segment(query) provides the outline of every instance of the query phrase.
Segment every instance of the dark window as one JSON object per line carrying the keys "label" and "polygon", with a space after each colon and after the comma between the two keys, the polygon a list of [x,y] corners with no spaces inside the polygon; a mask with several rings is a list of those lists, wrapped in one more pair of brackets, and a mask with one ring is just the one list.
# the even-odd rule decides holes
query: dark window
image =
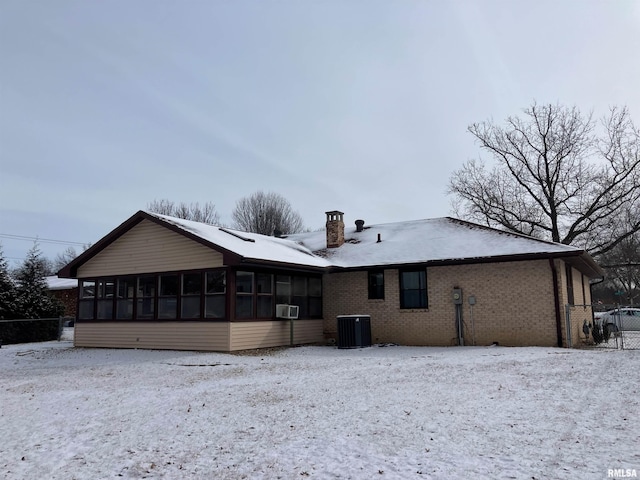
{"label": "dark window", "polygon": [[205,273],[205,317],[210,318],[225,318],[226,314],[226,304],[225,300],[226,292],[226,273],[222,271],[205,272]]}
{"label": "dark window", "polygon": [[136,318],[141,319],[154,319],[155,306],[156,276],[141,276],[143,277],[138,277]]}
{"label": "dark window", "polygon": [[256,315],[259,318],[273,318],[273,274],[256,273],[257,312]]}
{"label": "dark window", "polygon": [[318,277],[310,277],[308,280],[308,293],[309,309],[308,307],[310,317],[322,317],[322,279]]}
{"label": "dark window", "polygon": [[178,275],[161,275],[159,279],[158,316],[161,319],[173,319],[177,318],[177,306],[178,284]]}
{"label": "dark window", "polygon": [[[81,280],[78,297],[78,318],[85,320],[99,319],[104,320],[202,319],[225,319],[229,314],[226,299],[226,272],[221,270],[199,272],[175,273]],[[258,272],[240,271],[235,273],[234,295],[235,303],[235,318],[248,319],[274,319],[276,302],[298,306],[301,318],[320,318],[322,314],[322,281],[320,277],[280,275]]]}
{"label": "dark window", "polygon": [[322,316],[322,281],[320,277],[293,276],[285,275],[276,275],[276,304],[285,304],[299,306],[298,312],[299,318],[318,318]]}
{"label": "dark window", "polygon": [[95,286],[95,282],[90,280],[82,280],[79,292],[80,294],[78,317],[80,319],[94,319]]}
{"label": "dark window", "polygon": [[97,282],[97,319],[112,319],[113,317],[115,282],[113,279],[102,279]]}
{"label": "dark window", "polygon": [[276,304],[291,304],[291,276],[287,275],[276,275]]}
{"label": "dark window", "polygon": [[131,278],[127,279],[117,279],[117,292],[116,315],[117,319],[133,319],[133,302],[135,286],[135,281]]}
{"label": "dark window", "polygon": [[292,305],[297,305],[299,308],[299,313],[298,311],[299,318],[308,318],[307,291],[307,278],[305,277],[293,276],[293,296]]}
{"label": "dark window", "polygon": [[368,274],[368,299],[384,299],[384,276],[383,271],[369,271]]}
{"label": "dark window", "polygon": [[254,273],[252,272],[237,271],[236,274],[236,318],[253,318],[253,291]]}
{"label": "dark window", "polygon": [[199,273],[182,274],[181,301],[181,318],[189,319],[200,318],[200,311],[202,287],[202,274]]}
{"label": "dark window", "polygon": [[427,308],[428,304],[427,298],[426,277],[426,270],[415,270],[411,271],[400,271],[400,307],[404,309],[419,308]]}

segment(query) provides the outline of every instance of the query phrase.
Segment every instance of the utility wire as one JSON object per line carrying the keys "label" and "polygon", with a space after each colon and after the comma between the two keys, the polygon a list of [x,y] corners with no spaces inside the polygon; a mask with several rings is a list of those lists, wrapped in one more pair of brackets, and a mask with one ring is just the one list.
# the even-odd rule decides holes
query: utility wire
{"label": "utility wire", "polygon": [[60,240],[43,238],[37,237],[32,237],[20,235],[6,234],[0,233],[0,238],[4,238],[16,240],[31,241],[35,241],[45,243],[57,244],[66,245],[74,245],[83,246],[87,243],[68,241]]}

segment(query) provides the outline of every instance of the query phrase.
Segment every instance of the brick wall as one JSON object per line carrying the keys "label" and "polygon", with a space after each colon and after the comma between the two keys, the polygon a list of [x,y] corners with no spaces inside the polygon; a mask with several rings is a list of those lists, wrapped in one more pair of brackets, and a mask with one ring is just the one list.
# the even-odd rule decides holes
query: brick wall
{"label": "brick wall", "polygon": [[[575,347],[580,345],[585,336],[582,330],[583,322],[592,323],[593,319],[591,292],[588,278],[584,276],[576,269],[572,267],[573,304],[575,307],[570,308],[570,313],[571,345]],[[568,282],[565,264],[558,260],[555,263],[559,275],[558,277],[560,297],[560,303],[562,322],[562,337],[563,345],[567,346],[569,342],[567,334],[567,306],[569,303]]]}
{"label": "brick wall", "polygon": [[64,316],[77,318],[76,314],[77,312],[77,294],[78,288],[72,288],[74,289],[57,290],[53,290],[49,292],[51,295],[61,301],[64,306]]}
{"label": "brick wall", "polygon": [[[432,267],[427,268],[428,309],[403,310],[399,308],[399,277],[397,268],[384,270],[385,300],[368,300],[367,272],[362,271],[330,274],[324,277],[324,298],[325,336],[335,339],[337,327],[336,315],[371,314],[372,342],[377,343],[396,343],[406,345],[425,345],[444,346],[457,344],[456,313],[452,298],[452,289],[457,286],[463,290],[463,303],[462,308],[465,344],[489,345],[494,342],[504,345],[526,345],[557,346],[557,340],[552,271],[548,260]],[[471,294],[476,297],[476,305],[470,307],[468,299]],[[558,271],[562,273],[563,263],[558,261]]]}
{"label": "brick wall", "polygon": [[326,226],[326,244],[327,248],[336,248],[344,244],[345,239],[344,236],[344,230],[343,213],[338,211],[332,211],[330,212],[326,212],[327,217]]}

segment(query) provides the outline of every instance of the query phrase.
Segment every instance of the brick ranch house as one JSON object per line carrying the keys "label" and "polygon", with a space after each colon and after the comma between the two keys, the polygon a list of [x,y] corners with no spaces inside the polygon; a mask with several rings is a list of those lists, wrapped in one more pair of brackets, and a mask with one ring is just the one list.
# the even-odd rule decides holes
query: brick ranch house
{"label": "brick ranch house", "polygon": [[58,299],[64,307],[64,311],[63,315],[66,317],[71,317],[75,318],[77,314],[78,284],[78,280],[72,279],[59,278],[56,276],[47,276],[45,279],[47,286],[47,290],[50,295]]}
{"label": "brick ranch house", "polygon": [[[603,276],[602,270],[583,249],[504,232],[449,217],[367,226],[359,219],[354,227],[345,228],[342,211],[327,212],[326,230],[280,237],[265,236],[139,211],[61,270],[59,277],[79,279],[78,310],[74,341],[76,346],[95,347],[228,351],[274,346],[321,342],[337,338],[337,315],[370,314],[372,342],[433,346],[463,345],[568,346],[568,336],[578,339],[584,319],[591,320],[591,309],[584,308],[584,315],[572,315],[570,325],[565,316],[565,304],[591,304],[589,280]],[[298,305],[300,317],[293,322],[275,315],[277,304]]]}

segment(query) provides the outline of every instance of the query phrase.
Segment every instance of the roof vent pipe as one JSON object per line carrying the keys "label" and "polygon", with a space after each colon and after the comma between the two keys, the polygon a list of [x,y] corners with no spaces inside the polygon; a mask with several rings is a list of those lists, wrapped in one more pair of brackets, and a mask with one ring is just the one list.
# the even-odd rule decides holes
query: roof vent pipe
{"label": "roof vent pipe", "polygon": [[355,222],[356,228],[356,232],[362,232],[364,228],[364,220],[356,220]]}
{"label": "roof vent pipe", "polygon": [[377,243],[379,243],[383,240],[381,240],[381,235],[382,234],[378,233],[377,238]]}

